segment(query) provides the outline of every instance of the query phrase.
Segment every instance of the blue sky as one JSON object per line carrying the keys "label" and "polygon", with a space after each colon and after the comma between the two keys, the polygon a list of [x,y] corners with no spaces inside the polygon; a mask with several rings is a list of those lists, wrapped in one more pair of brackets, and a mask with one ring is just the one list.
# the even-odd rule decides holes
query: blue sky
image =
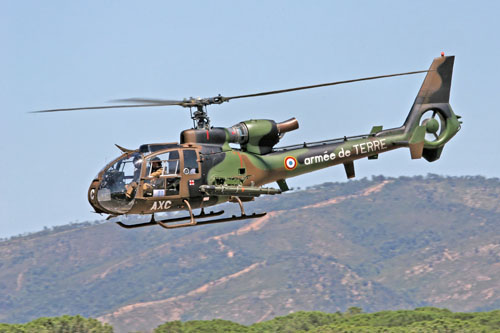
{"label": "blue sky", "polygon": [[[378,161],[362,160],[355,164],[358,177],[412,175],[432,173],[447,175],[481,175],[498,178],[499,153],[497,128],[500,120],[497,106],[500,48],[498,40],[500,4],[494,1],[459,2],[453,1],[259,1],[247,2],[223,1],[143,1],[1,1],[0,6],[1,71],[0,172],[3,177],[3,189],[0,193],[0,238],[70,222],[102,219],[91,211],[86,196],[90,181],[104,164],[120,153],[113,143],[136,149],[141,143],[178,141],[180,131],[191,126],[187,110],[174,107],[169,108],[91,111],[36,115],[26,112],[40,109],[100,105],[115,98],[144,97],[175,99],[193,96],[235,95],[368,76],[426,69],[441,52],[456,55],[451,100],[455,112],[463,116],[463,129],[446,147],[440,160],[434,163],[411,160],[407,149],[381,155]],[[249,118],[265,118],[280,121],[296,116],[301,129],[286,135],[282,145],[366,133],[374,125],[399,126],[404,120],[423,79],[420,75],[359,83],[279,95],[234,101],[208,109],[214,126],[229,126]],[[341,166],[289,180],[291,186],[302,187],[327,181],[345,181],[345,174]]]}

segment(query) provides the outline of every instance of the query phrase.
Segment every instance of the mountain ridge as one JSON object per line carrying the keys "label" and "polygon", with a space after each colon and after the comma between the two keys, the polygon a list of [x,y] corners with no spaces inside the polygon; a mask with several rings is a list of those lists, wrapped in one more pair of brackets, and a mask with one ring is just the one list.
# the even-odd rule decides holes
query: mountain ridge
{"label": "mountain ridge", "polygon": [[274,197],[262,198],[247,205],[246,210],[270,211],[267,216],[253,221],[240,221],[218,226],[204,226],[167,232],[159,228],[140,230],[123,230],[110,223],[92,223],[60,227],[0,242],[0,321],[21,322],[37,317],[64,313],[98,317],[114,326],[118,332],[130,329],[149,330],[166,321],[221,318],[247,324],[300,310],[343,311],[351,306],[359,306],[369,311],[412,308],[427,305],[448,307],[455,311],[489,310],[500,307],[500,284],[496,278],[500,273],[500,180],[480,177],[447,177],[429,176],[386,178],[381,176],[342,183],[326,183]]}

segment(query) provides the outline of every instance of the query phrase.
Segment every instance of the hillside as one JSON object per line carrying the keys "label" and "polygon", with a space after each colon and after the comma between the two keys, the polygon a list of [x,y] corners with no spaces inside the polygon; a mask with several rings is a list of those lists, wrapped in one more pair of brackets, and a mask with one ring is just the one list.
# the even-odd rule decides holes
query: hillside
{"label": "hillside", "polygon": [[378,177],[343,183],[328,183],[274,197],[261,198],[247,206],[247,212],[267,210],[269,214],[261,219],[169,231],[156,227],[139,230],[124,230],[112,223],[71,225],[0,242],[0,322],[25,322],[41,316],[55,316],[65,314],[98,317],[114,326],[116,332],[152,329],[165,321],[220,318],[246,324],[265,320],[299,310],[342,311],[354,305],[369,311],[412,308],[427,305],[449,308],[454,311],[492,310],[500,307],[500,180],[477,177],[448,178],[430,175],[426,177],[403,177],[396,179]]}

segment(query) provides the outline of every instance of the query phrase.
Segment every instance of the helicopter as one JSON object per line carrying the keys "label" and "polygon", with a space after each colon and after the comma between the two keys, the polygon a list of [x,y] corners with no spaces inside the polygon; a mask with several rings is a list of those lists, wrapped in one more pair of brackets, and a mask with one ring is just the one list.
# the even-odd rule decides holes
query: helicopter
{"label": "helicopter", "polygon": [[[428,70],[378,76],[228,97],[192,98],[181,100],[138,98],[114,100],[123,103],[117,105],[41,110],[34,113],[99,109],[141,107],[179,106],[190,109],[193,127],[180,133],[180,142],[143,144],[137,149],[129,149],[116,145],[123,153],[105,166],[91,182],[88,192],[88,201],[97,214],[109,214],[108,219],[129,215],[151,215],[150,221],[131,224],[116,222],[121,227],[131,229],[157,225],[169,229],[258,218],[267,213],[246,214],[242,204],[262,195],[276,195],[290,190],[286,179],[339,164],[344,166],[347,178],[355,177],[354,161],[362,158],[377,159],[379,154],[400,148],[409,148],[411,159],[423,158],[430,162],[438,160],[446,143],[460,130],[462,123],[452,109],[449,102],[454,56],[445,56],[443,52],[440,57],[435,58]],[[374,126],[368,134],[340,138],[281,147],[275,147],[285,134],[300,128],[297,119],[292,118],[282,122],[266,119],[255,119],[243,121],[230,127],[212,127],[207,112],[207,107],[236,99],[262,96],[368,80],[421,73],[427,72],[426,76],[407,117],[401,127],[385,129],[381,126]],[[227,202],[238,203],[240,210],[239,216],[221,217],[224,210],[205,212],[205,208]],[[154,214],[174,211],[188,211],[186,216],[156,220]],[[278,188],[263,186],[271,183],[277,183]],[[194,209],[201,209],[196,215]],[[233,148],[235,143],[240,148]]]}

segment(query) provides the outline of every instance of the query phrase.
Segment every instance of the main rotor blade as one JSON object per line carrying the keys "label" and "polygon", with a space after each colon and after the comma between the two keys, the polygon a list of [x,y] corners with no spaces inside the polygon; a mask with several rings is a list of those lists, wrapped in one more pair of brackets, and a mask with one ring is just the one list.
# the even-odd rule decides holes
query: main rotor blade
{"label": "main rotor blade", "polygon": [[119,108],[123,108],[144,107],[167,106],[170,105],[178,105],[176,104],[161,104],[157,103],[159,104],[151,104],[129,105],[119,105],[105,106],[83,107],[70,108],[54,109],[41,110],[37,111],[32,111],[28,113],[44,113],[53,112],[68,111],[87,110],[108,109]]}
{"label": "main rotor blade", "polygon": [[149,99],[150,98],[134,98],[113,100],[114,102],[135,103],[148,103],[146,104],[137,104],[117,105],[103,106],[83,107],[69,108],[51,109],[35,111],[31,111],[30,113],[42,113],[68,111],[105,109],[128,108],[165,106],[174,105],[178,105],[184,107],[196,107],[205,106],[213,104],[219,104],[234,99],[253,97],[290,92],[301,90],[323,87],[343,84],[391,77],[409,75],[428,72],[428,70],[420,70],[422,71],[417,71],[369,77],[319,84],[285,89],[242,95],[233,96],[229,97],[219,96],[208,98],[195,98],[186,99],[181,101],[177,100]]}
{"label": "main rotor blade", "polygon": [[185,101],[173,100],[155,99],[147,98],[128,98],[124,99],[120,99],[112,100],[109,102],[118,103],[116,102],[131,103],[147,103],[151,104],[172,105],[181,105],[186,102]]}
{"label": "main rotor blade", "polygon": [[295,91],[316,88],[336,85],[350,83],[354,82],[371,80],[391,77],[409,75],[428,72],[428,70],[420,70],[422,71],[417,71],[402,73],[384,75],[355,79],[326,83],[299,87],[286,89],[263,92],[252,94],[242,95],[227,97],[222,97],[224,101],[228,101],[234,99],[253,97],[290,92]]}

